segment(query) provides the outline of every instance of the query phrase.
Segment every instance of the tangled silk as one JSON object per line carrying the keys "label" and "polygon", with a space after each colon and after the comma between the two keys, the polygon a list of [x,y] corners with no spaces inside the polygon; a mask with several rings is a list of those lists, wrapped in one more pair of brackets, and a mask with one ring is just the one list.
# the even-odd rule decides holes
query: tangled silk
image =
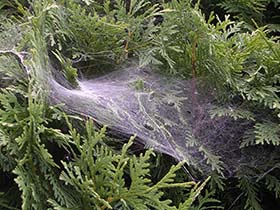
{"label": "tangled silk", "polygon": [[[189,164],[195,167],[202,172],[208,172],[212,170],[216,170],[227,176],[232,176],[243,167],[242,163],[246,163],[246,167],[258,167],[267,162],[272,156],[273,151],[255,146],[252,148],[240,149],[240,143],[245,131],[253,125],[249,120],[235,120],[229,117],[219,117],[211,118],[209,113],[214,106],[215,108],[213,91],[207,90],[201,88],[193,87],[193,81],[189,81],[176,78],[172,78],[157,74],[149,68],[139,68],[131,66],[93,79],[79,81],[79,89],[68,89],[54,80],[51,80],[51,102],[55,104],[59,103],[63,103],[66,111],[77,114],[92,117],[99,125],[107,125],[112,132],[124,136],[128,136],[136,134],[139,142],[158,151],[172,156],[180,161],[185,160]],[[263,156],[259,156],[260,148]]]}

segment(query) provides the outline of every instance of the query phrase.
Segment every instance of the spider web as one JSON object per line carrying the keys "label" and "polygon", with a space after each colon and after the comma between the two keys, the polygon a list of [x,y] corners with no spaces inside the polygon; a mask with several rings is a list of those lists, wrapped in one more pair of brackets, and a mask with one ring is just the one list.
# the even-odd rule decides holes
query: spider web
{"label": "spider web", "polygon": [[149,68],[139,68],[131,66],[96,78],[78,81],[79,89],[70,89],[60,84],[53,79],[51,81],[51,102],[55,104],[63,103],[66,111],[77,114],[92,117],[99,125],[106,125],[113,132],[128,137],[135,134],[137,135],[137,141],[148,147],[152,147],[157,151],[170,155],[179,161],[185,160],[188,164],[193,166],[201,172],[206,173],[216,170],[225,175],[230,177],[235,176],[237,172],[244,171],[244,165],[248,168],[259,168],[270,160],[274,158],[274,149],[266,149],[262,146],[255,146],[251,148],[240,149],[240,144],[245,131],[252,127],[252,123],[248,120],[235,120],[229,117],[216,117],[212,119],[209,114],[212,108],[216,106],[214,99],[214,91],[198,88],[194,92],[193,85],[193,81],[184,80],[165,76],[156,73]]}

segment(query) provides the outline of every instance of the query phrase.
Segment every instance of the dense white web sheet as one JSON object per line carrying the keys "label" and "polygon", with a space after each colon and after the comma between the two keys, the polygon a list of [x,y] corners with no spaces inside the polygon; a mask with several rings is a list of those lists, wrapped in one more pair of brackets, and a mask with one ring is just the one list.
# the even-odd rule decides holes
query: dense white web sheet
{"label": "dense white web sheet", "polygon": [[[178,160],[185,160],[191,165],[196,166],[201,172],[209,172],[222,166],[227,176],[233,176],[237,170],[239,170],[243,162],[251,167],[255,167],[259,164],[265,163],[266,159],[259,157],[258,153],[260,152],[270,159],[269,152],[256,147],[252,153],[250,149],[240,150],[240,145],[241,139],[246,129],[252,126],[252,122],[243,120],[236,121],[228,117],[210,118],[209,111],[215,106],[213,93],[209,90],[193,90],[192,81],[184,80],[160,75],[154,72],[149,68],[128,67],[93,79],[79,81],[79,88],[75,89],[68,89],[58,83],[54,80],[51,80],[51,99],[52,103],[63,103],[66,111],[91,117],[101,125],[107,125],[112,131],[127,137],[136,134],[139,142],[146,146],[151,147],[158,151],[172,156]],[[216,162],[217,166],[209,164],[209,161]],[[247,163],[248,159],[252,162]]]}

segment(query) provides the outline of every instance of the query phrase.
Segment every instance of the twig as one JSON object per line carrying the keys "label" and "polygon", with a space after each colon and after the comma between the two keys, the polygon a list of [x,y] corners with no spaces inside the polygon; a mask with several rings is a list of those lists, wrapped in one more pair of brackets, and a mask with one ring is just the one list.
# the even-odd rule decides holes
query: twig
{"label": "twig", "polygon": [[244,193],[242,193],[244,192],[240,193],[238,197],[233,201],[231,205],[227,210],[229,210],[234,206]]}
{"label": "twig", "polygon": [[[192,46],[191,65],[192,63],[192,103],[193,109],[195,108],[193,107],[199,106],[196,95],[197,94],[196,79],[196,54],[197,40],[198,38],[197,33],[194,38],[194,40]],[[194,110],[193,111],[194,114]]]}

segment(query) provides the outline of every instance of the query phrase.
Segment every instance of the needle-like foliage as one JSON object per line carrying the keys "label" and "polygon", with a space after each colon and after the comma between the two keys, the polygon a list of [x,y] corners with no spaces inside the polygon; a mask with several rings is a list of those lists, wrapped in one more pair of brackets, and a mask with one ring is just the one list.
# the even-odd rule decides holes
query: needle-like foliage
{"label": "needle-like foliage", "polygon": [[[267,208],[263,202],[271,193],[271,199],[279,199],[280,189],[279,171],[280,119],[279,87],[280,81],[280,53],[279,36],[273,36],[279,29],[273,21],[266,26],[267,8],[274,4],[274,9],[280,6],[278,1],[251,0],[215,1],[218,6],[231,14],[220,16],[210,12],[206,17],[200,6],[199,2],[186,0],[172,1],[114,0],[95,1],[89,0],[16,0],[10,1],[2,0],[0,4],[0,89],[0,179],[1,183],[0,206],[6,209],[147,209],[163,209],[196,210],[225,208],[232,209],[260,210]],[[70,88],[78,88],[78,75],[83,73],[91,75],[101,68],[104,73],[132,58],[138,60],[140,66],[153,65],[161,73],[192,80],[192,108],[201,108],[196,98],[199,93],[198,85],[202,86],[202,90],[209,89],[211,99],[200,117],[196,127],[188,123],[184,129],[185,141],[178,143],[195,149],[200,153],[201,161],[192,161],[192,153],[187,158],[188,166],[181,163],[172,166],[164,173],[155,178],[151,169],[157,168],[156,163],[151,162],[155,154],[153,150],[146,150],[139,154],[131,154],[132,144],[138,140],[133,137],[117,151],[108,145],[105,126],[100,131],[92,120],[83,121],[80,117],[70,115],[63,112],[63,105],[50,104],[49,93],[53,90],[52,81],[71,83]],[[209,173],[193,176],[201,163],[208,164],[212,177],[203,182],[189,181],[189,178],[208,177]],[[240,155],[234,165],[234,174],[225,170],[225,162],[231,158],[232,153]],[[233,148],[223,146],[232,142],[221,138],[227,131],[237,135]],[[139,79],[133,84],[138,92],[148,91],[144,80]],[[204,129],[219,131],[214,139],[204,134]],[[225,118],[225,125],[217,130],[215,122]],[[240,123],[239,130],[230,129],[229,122]],[[181,154],[185,147],[179,146],[175,151]],[[201,141],[211,139],[207,144],[199,144],[198,137]],[[177,106],[182,105],[168,101],[168,105]],[[234,189],[234,193],[228,196],[229,189]],[[222,153],[220,148],[231,148]],[[204,190],[209,180],[210,185],[208,190]],[[214,196],[225,200],[221,203]],[[176,189],[176,195],[168,192]],[[257,152],[260,158],[254,161]],[[179,145],[175,138],[172,143]],[[158,97],[153,93],[150,97]],[[173,198],[178,194],[181,198]],[[209,149],[210,144],[216,145]]]}

